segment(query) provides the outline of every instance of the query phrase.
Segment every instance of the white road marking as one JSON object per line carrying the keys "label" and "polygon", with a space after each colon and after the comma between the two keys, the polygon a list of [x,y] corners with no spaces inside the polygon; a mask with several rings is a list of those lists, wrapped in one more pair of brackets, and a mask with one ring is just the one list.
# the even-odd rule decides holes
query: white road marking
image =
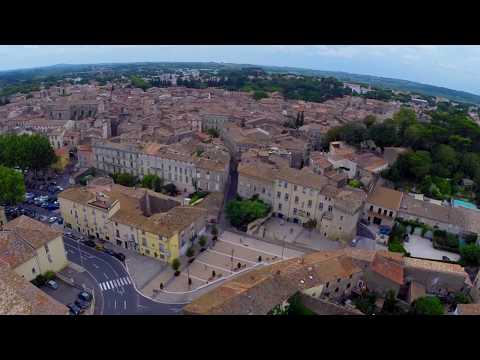
{"label": "white road marking", "polygon": [[117,307],[116,304],[117,306],[116,300],[115,298],[114,303],[114,307],[116,308]]}
{"label": "white road marking", "polygon": [[91,264],[97,269],[99,269],[99,266],[97,264],[93,263]]}
{"label": "white road marking", "polygon": [[110,281],[108,281],[109,284],[112,289],[114,288],[114,286],[112,282]]}
{"label": "white road marking", "polygon": [[126,310],[126,300],[124,300],[124,310]]}
{"label": "white road marking", "polygon": [[119,287],[120,285],[118,282],[118,280],[113,280],[113,281],[115,285],[115,287]]}
{"label": "white road marking", "polygon": [[109,278],[105,272],[104,275],[107,280],[109,279]]}
{"label": "white road marking", "polygon": [[124,284],[124,279],[123,278],[119,278],[121,279],[118,279],[119,283],[123,286],[127,284],[125,282]]}
{"label": "white road marking", "polygon": [[126,282],[129,284],[131,284],[130,278],[128,277],[126,277]]}
{"label": "white road marking", "polygon": [[105,286],[103,285],[105,284],[101,283],[99,285],[102,291],[105,291],[107,289],[103,287]]}

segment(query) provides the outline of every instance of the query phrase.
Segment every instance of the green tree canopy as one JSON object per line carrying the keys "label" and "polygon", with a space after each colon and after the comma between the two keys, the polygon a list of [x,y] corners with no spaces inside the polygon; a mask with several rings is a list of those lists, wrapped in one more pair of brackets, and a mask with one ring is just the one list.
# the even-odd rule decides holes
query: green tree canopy
{"label": "green tree canopy", "polygon": [[159,176],[152,174],[148,174],[150,175],[146,175],[142,178],[141,185],[141,186],[152,190],[158,192],[160,192],[162,188],[163,184],[163,178],[162,180]]}
{"label": "green tree canopy", "polygon": [[252,221],[263,217],[267,215],[270,209],[270,207],[262,201],[258,199],[250,199],[246,200],[234,200],[230,201],[227,205],[226,212],[228,218],[233,226],[239,228],[246,225]]}
{"label": "green tree canopy", "polygon": [[25,192],[25,187],[23,175],[22,173],[13,169],[2,166],[0,166],[0,204],[13,205],[18,203],[24,200]]}
{"label": "green tree canopy", "polygon": [[438,297],[434,296],[427,296],[416,299],[412,305],[411,312],[416,315],[444,315],[444,309],[442,304]]}

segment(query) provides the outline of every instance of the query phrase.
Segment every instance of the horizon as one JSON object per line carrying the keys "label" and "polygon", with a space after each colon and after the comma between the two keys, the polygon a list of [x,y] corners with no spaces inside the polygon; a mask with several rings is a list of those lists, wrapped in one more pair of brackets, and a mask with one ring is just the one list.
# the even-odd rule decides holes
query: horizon
{"label": "horizon", "polygon": [[0,45],[0,72],[28,70],[59,65],[89,65],[143,63],[220,63],[293,68],[361,75],[402,80],[480,95],[480,46],[414,45],[311,45],[307,46],[299,45],[154,45],[65,45],[61,46],[47,45]]}

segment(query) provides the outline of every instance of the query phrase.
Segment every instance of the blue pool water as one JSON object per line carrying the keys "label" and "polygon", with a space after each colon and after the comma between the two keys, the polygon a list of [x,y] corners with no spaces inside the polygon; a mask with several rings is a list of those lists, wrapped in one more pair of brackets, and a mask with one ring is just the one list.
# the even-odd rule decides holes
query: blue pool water
{"label": "blue pool water", "polygon": [[468,209],[479,210],[475,204],[462,200],[455,199],[454,201],[453,199],[453,206],[456,207],[463,207]]}

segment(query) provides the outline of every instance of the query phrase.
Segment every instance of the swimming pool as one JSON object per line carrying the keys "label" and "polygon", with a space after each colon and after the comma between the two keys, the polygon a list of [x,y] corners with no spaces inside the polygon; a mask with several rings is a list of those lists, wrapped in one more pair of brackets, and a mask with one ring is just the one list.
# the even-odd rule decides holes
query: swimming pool
{"label": "swimming pool", "polygon": [[463,200],[455,199],[453,201],[453,206],[456,207],[463,207],[468,209],[479,210],[475,204]]}

